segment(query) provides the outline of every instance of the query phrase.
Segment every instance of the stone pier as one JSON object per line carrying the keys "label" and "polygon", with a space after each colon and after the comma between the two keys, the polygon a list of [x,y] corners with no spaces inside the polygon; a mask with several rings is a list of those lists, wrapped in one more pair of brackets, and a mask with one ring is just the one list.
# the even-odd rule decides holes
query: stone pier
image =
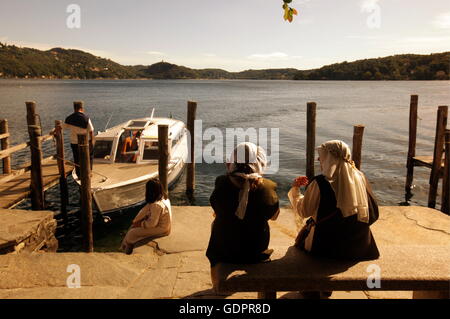
{"label": "stone pier", "polygon": [[[173,207],[173,227],[170,236],[155,240],[136,248],[131,256],[120,253],[68,253],[36,252],[30,253],[24,248],[22,253],[0,255],[0,298],[85,298],[90,299],[103,298],[143,298],[158,299],[199,298],[230,298],[257,299],[257,293],[238,293],[230,295],[216,295],[212,289],[209,263],[205,255],[210,233],[213,210],[209,207]],[[372,227],[378,245],[417,245],[418,249],[423,245],[436,245],[450,248],[450,217],[438,211],[423,207],[380,207],[380,218]],[[277,221],[271,221],[271,238],[270,247],[291,246],[298,231],[293,212],[289,209],[282,209]],[[332,293],[331,299],[404,298],[412,298],[412,292],[404,291],[369,291],[347,292]],[[79,265],[80,288],[68,288],[68,279],[75,275],[70,265]],[[278,292],[278,298],[299,298],[298,293]],[[441,266],[449,270],[449,263]]]}

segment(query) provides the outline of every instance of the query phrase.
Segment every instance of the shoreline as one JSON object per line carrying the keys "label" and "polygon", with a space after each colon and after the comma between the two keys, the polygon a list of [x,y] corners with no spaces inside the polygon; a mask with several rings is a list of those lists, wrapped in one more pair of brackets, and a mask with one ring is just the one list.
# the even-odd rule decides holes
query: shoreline
{"label": "shoreline", "polygon": [[175,80],[178,81],[182,80],[191,81],[193,80],[198,81],[262,81],[291,82],[450,82],[450,80],[430,79],[432,80],[418,80],[412,79],[404,80],[406,79],[392,80],[330,80],[326,79],[314,80],[306,80],[284,79],[264,79],[242,78],[238,79],[216,78],[164,78],[160,79],[156,78],[88,78],[84,79],[78,78],[52,78],[30,77],[26,78],[12,77],[0,77],[0,80],[24,80],[35,81],[39,80],[52,81],[97,81],[171,81]]}

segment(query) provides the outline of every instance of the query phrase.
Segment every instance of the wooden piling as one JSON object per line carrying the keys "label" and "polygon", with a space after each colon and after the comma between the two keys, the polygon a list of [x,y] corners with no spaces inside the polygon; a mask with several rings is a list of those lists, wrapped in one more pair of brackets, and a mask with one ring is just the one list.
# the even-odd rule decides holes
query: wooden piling
{"label": "wooden piling", "polygon": [[307,138],[306,161],[306,175],[310,181],[314,176],[315,144],[316,120],[316,102],[308,102],[307,105]]}
{"label": "wooden piling", "polygon": [[168,197],[168,169],[167,171],[169,156],[168,134],[169,129],[168,125],[158,125],[158,148],[159,156],[158,169],[159,179],[163,187],[164,193],[164,198],[167,199]]}
{"label": "wooden piling", "polygon": [[450,130],[446,130],[445,133],[445,151],[444,174],[443,179],[442,196],[442,200],[441,211],[445,213],[450,215]]}
{"label": "wooden piling", "polygon": [[36,107],[36,103],[32,101],[30,102],[26,102],[28,131],[30,139],[31,163],[31,181],[30,185],[31,193],[32,210],[43,210],[45,201],[44,196],[43,178],[42,169],[42,145],[40,137],[42,133],[40,125],[37,120]]}
{"label": "wooden piling", "polygon": [[190,134],[190,145],[187,146],[190,148],[189,152],[190,156],[190,161],[187,165],[186,191],[189,194],[193,194],[195,187],[195,140],[194,130],[195,132],[195,120],[196,116],[197,102],[188,101],[187,106],[187,128]]}
{"label": "wooden piling", "polygon": [[91,175],[90,160],[89,149],[88,136],[84,134],[78,134],[78,144],[80,161],[80,173],[81,187],[80,191],[81,207],[81,216],[83,240],[83,247],[86,252],[93,252],[93,236],[92,227],[93,219],[91,185]]}
{"label": "wooden piling", "polygon": [[436,204],[436,200],[439,178],[441,174],[442,168],[442,158],[444,151],[444,140],[445,130],[447,125],[448,107],[446,106],[439,106],[438,111],[436,130],[435,140],[435,144],[433,156],[432,170],[431,171],[429,184],[430,184],[428,203],[428,207],[435,208]]}
{"label": "wooden piling", "polygon": [[413,158],[415,157],[416,145],[417,130],[418,108],[418,95],[411,95],[410,105],[409,126],[409,142],[407,160],[407,173],[405,187],[405,202],[408,202],[412,195],[412,186],[414,171],[414,163]]}
{"label": "wooden piling", "polygon": [[62,121],[56,119],[55,124],[56,153],[58,169],[60,177],[59,180],[60,194],[60,198],[61,212],[63,219],[64,227],[68,227],[68,217],[67,213],[68,197],[69,197],[68,192],[68,186],[66,176],[65,168],[64,139],[62,125]]}
{"label": "wooden piling", "polygon": [[[0,135],[1,135],[5,136],[1,139],[1,150],[5,150],[9,148],[9,132],[8,123],[7,119],[0,119]],[[8,157],[3,158],[3,174],[10,174],[11,172],[11,156],[6,156]]]}
{"label": "wooden piling", "polygon": [[364,128],[366,128],[362,125],[355,125],[354,128],[353,139],[352,154],[352,158],[354,162],[357,169],[359,170],[361,166],[361,162],[362,144],[364,132]]}

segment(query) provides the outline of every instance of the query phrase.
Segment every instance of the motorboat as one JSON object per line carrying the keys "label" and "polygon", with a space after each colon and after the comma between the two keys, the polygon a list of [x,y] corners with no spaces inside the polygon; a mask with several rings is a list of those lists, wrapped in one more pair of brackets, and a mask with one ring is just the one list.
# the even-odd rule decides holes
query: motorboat
{"label": "motorboat", "polygon": [[[182,173],[188,157],[187,129],[182,121],[170,118],[157,118],[153,117],[133,119],[98,133],[95,137],[95,144],[93,152],[93,166],[91,178],[91,188],[95,205],[100,213],[105,214],[121,210],[144,203],[145,197],[145,186],[148,180],[158,177],[158,161],[159,157],[158,146],[158,125],[169,125],[169,141],[168,181],[169,187],[175,183]],[[75,182],[81,183],[74,169],[72,173]]]}

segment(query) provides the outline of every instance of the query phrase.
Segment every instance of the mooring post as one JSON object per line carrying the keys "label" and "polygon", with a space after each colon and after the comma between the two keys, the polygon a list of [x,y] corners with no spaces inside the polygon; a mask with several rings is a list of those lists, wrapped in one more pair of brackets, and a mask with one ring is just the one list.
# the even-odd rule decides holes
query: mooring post
{"label": "mooring post", "polygon": [[91,175],[90,160],[89,149],[88,136],[84,134],[78,134],[78,140],[79,156],[81,188],[80,190],[81,208],[81,216],[83,239],[83,246],[86,252],[94,252],[93,243],[93,236],[92,227],[93,219],[91,185]]}
{"label": "mooring post", "polygon": [[448,106],[439,106],[438,111],[436,130],[435,143],[433,158],[432,168],[429,183],[430,185],[428,203],[428,207],[435,208],[436,204],[436,200],[439,178],[441,174],[442,170],[442,158],[444,151],[444,137],[447,124]]}
{"label": "mooring post", "polygon": [[187,141],[191,144],[187,146],[189,147],[190,161],[187,165],[186,193],[191,194],[191,196],[194,191],[195,187],[195,139],[194,131],[195,133],[195,120],[196,116],[197,102],[188,101],[187,106],[187,128],[189,132],[190,136],[190,141]]}
{"label": "mooring post", "polygon": [[163,187],[165,200],[168,198],[168,169],[167,171],[168,166],[169,152],[168,137],[168,133],[169,129],[168,125],[158,125],[158,148],[159,156],[158,167],[158,171],[159,179]]}
{"label": "mooring post", "polygon": [[64,226],[67,230],[68,222],[67,208],[68,202],[68,186],[66,177],[65,166],[64,141],[62,125],[62,121],[56,119],[55,124],[56,153],[59,174],[60,176],[59,180],[60,192],[60,196],[61,212],[63,219]]}
{"label": "mooring post", "polygon": [[447,129],[445,132],[445,151],[444,174],[443,179],[442,196],[442,204],[441,211],[447,214],[450,214],[450,130]]}
{"label": "mooring post", "polygon": [[[9,132],[8,123],[7,119],[0,119],[0,135],[5,135],[5,137],[1,139],[1,150],[5,150],[10,147],[9,146]],[[9,155],[3,159],[3,174],[10,174],[11,172],[11,156]]]}
{"label": "mooring post", "polygon": [[42,144],[40,138],[42,134],[40,124],[37,120],[36,109],[36,103],[32,101],[30,102],[26,102],[28,131],[30,140],[31,162],[31,180],[30,184],[31,194],[32,210],[40,210],[44,209],[45,198],[44,197],[43,179],[42,168]]}
{"label": "mooring post", "polygon": [[306,175],[310,181],[314,176],[314,167],[315,147],[315,143],[316,121],[316,102],[308,102],[307,105],[307,138],[306,161]]}
{"label": "mooring post", "polygon": [[362,125],[355,125],[354,128],[353,138],[352,157],[353,160],[357,169],[360,170],[361,164],[362,143],[363,139],[364,129],[365,127]]}
{"label": "mooring post", "polygon": [[412,195],[412,187],[414,171],[414,160],[416,148],[417,127],[418,113],[418,95],[411,95],[410,105],[409,126],[409,140],[407,160],[407,170],[405,188],[405,202],[408,202]]}

